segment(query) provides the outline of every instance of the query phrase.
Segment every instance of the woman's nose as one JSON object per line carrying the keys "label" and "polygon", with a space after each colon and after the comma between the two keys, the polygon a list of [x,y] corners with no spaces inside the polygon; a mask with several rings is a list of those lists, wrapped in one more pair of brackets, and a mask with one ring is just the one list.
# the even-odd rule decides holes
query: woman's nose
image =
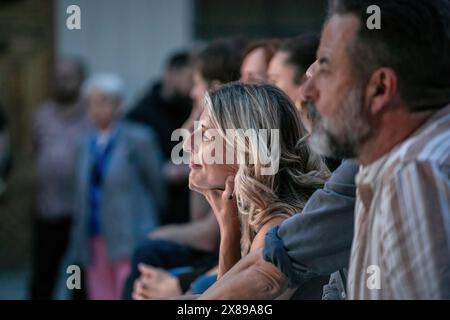
{"label": "woman's nose", "polygon": [[183,146],[183,150],[192,154],[193,156],[198,150],[198,146],[196,146],[196,141],[195,136],[199,134],[201,134],[201,132],[197,132],[202,130],[198,128],[193,130],[192,130],[188,138],[184,141]]}
{"label": "woman's nose", "polygon": [[183,146],[183,150],[186,152],[191,153],[194,148],[193,144],[194,142],[193,136],[193,132],[191,132],[187,139],[184,141]]}

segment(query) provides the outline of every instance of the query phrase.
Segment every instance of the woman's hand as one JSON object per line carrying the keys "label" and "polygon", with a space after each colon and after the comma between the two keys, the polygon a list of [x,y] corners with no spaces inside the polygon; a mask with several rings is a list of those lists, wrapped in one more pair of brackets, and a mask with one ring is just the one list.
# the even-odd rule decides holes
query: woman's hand
{"label": "woman's hand", "polygon": [[230,227],[239,227],[239,221],[237,205],[236,200],[234,194],[234,176],[228,176],[225,182],[225,189],[223,190],[218,189],[206,190],[202,191],[208,202],[213,210],[222,231]]}
{"label": "woman's hand", "polygon": [[178,296],[182,294],[178,279],[178,278],[173,276],[165,270],[152,267],[140,264],[138,269],[141,271],[141,275],[135,282],[132,298],[135,300],[160,299],[174,296]]}
{"label": "woman's hand", "polygon": [[234,176],[228,176],[225,182],[225,190],[219,190],[218,189],[202,191],[213,210],[219,224],[221,237],[220,244],[220,248],[218,272],[218,278],[224,274],[238,262],[241,257],[241,252],[240,241],[241,235],[237,204],[234,194]]}

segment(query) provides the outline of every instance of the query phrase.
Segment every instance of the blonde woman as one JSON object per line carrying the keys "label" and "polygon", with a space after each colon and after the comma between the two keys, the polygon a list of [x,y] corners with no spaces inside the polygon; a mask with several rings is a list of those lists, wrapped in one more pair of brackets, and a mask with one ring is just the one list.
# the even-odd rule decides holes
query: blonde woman
{"label": "blonde woman", "polygon": [[[303,208],[310,195],[324,184],[329,175],[329,171],[319,156],[312,153],[304,141],[306,132],[297,116],[296,110],[291,101],[282,91],[268,84],[253,84],[233,83],[206,94],[205,107],[200,119],[199,125],[186,142],[184,147],[191,155],[190,173],[189,180],[190,188],[203,194],[211,205],[219,223],[221,235],[218,276],[222,276],[244,255],[263,246],[266,232]],[[275,149],[278,144],[279,165],[272,174],[264,174],[263,154]],[[251,135],[236,135],[231,140],[229,132],[238,132],[239,129],[246,133],[249,128],[255,130],[268,129],[268,138],[265,144],[260,140],[251,139]],[[220,152],[226,159],[233,159],[232,163],[212,163],[208,157],[215,157]],[[273,129],[278,130],[278,139],[270,134]],[[221,138],[225,142],[220,151],[217,147]],[[227,157],[231,149],[234,157]],[[212,137],[211,132],[219,134]]]}

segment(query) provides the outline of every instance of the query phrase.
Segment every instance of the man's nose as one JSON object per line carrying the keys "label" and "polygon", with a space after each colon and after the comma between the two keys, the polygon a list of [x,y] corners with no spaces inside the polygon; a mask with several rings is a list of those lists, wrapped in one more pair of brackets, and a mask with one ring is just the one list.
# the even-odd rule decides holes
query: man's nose
{"label": "man's nose", "polygon": [[317,61],[310,66],[306,72],[306,79],[302,87],[301,94],[301,98],[303,101],[312,100],[314,101],[317,97],[317,90],[315,84],[316,80],[317,68],[318,66]]}
{"label": "man's nose", "polygon": [[301,101],[305,101],[310,100],[313,98],[313,91],[314,93],[313,86],[313,82],[311,78],[307,78],[305,81],[305,82],[300,93],[300,97]]}

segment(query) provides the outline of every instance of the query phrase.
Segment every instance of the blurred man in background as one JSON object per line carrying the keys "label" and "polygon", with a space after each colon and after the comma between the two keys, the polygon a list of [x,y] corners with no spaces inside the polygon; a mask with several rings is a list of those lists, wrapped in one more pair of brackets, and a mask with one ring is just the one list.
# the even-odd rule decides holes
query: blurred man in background
{"label": "blurred man in background", "polygon": [[34,118],[33,139],[35,164],[37,176],[37,194],[36,213],[34,218],[33,260],[30,299],[52,299],[59,266],[67,246],[73,211],[74,193],[75,147],[77,142],[89,126],[84,103],[80,100],[80,89],[86,74],[80,61],[69,59],[63,59],[56,64],[54,79],[54,93],[52,98],[38,107]]}
{"label": "blurred man in background", "polygon": [[171,160],[171,152],[173,148],[178,142],[170,140],[173,131],[179,128],[188,117],[192,107],[192,102],[189,96],[193,83],[193,70],[191,54],[187,51],[181,51],[172,55],[168,60],[161,80],[152,85],[151,87],[130,111],[127,116],[128,119],[148,126],[155,132],[163,153],[165,164],[163,172],[167,181],[169,189],[169,194],[177,194],[177,201],[171,201],[164,216],[162,218],[161,224],[178,223],[183,223],[189,221],[189,216],[186,210],[189,206],[189,190],[187,186],[188,170],[187,165],[174,166]]}
{"label": "blurred man in background", "polygon": [[[316,58],[316,54],[319,44],[319,37],[313,34],[305,34],[285,40],[282,44],[269,63],[268,74],[269,81],[285,92],[295,104],[299,112],[303,124],[309,133],[311,132],[312,126],[311,120],[306,110],[305,103],[301,103],[302,99],[299,99],[302,88],[305,82],[307,69],[312,65]],[[341,160],[327,157],[324,160],[331,171],[335,171],[341,163]]]}

